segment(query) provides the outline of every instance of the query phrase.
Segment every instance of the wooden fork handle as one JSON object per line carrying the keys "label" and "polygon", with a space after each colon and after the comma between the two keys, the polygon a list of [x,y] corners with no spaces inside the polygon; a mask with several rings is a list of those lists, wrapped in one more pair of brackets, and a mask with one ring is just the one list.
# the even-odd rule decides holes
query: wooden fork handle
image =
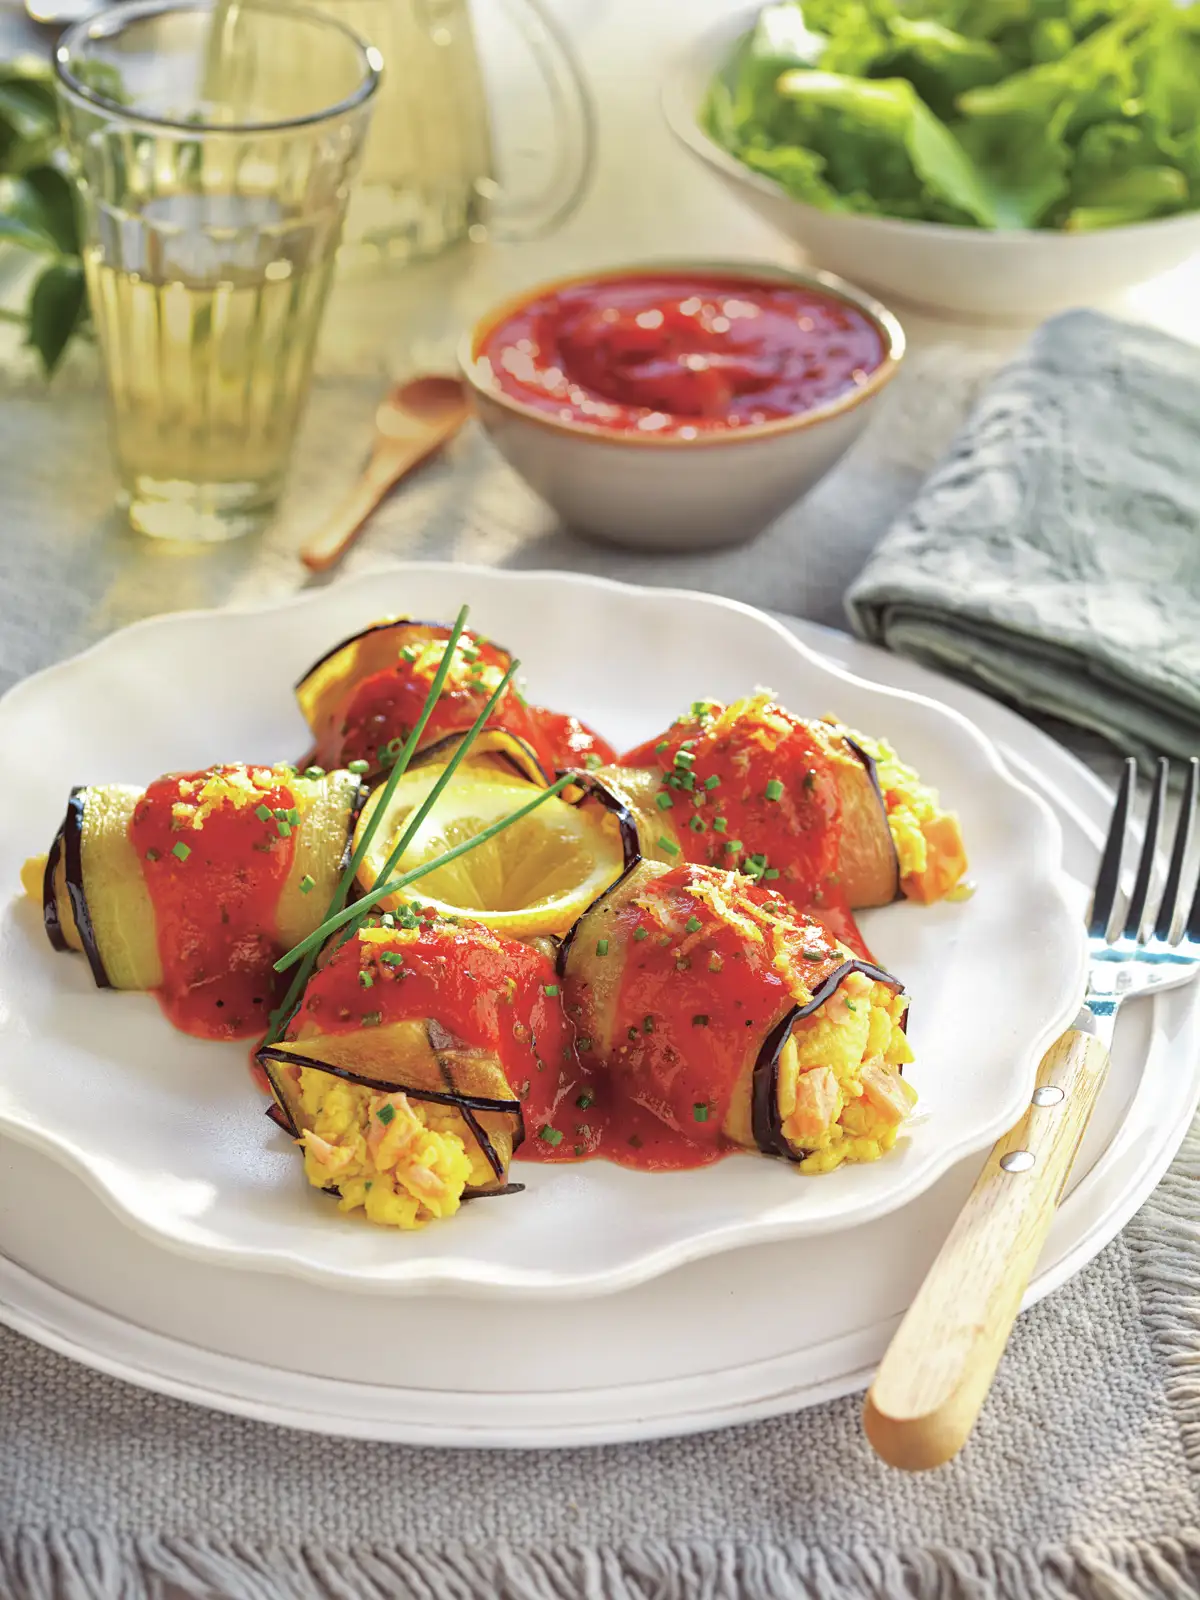
{"label": "wooden fork handle", "polygon": [[889,1464],[912,1472],[937,1467],[953,1457],[965,1442],[982,1407],[1049,1229],[1109,1063],[1107,1049],[1093,1034],[1073,1029],[1059,1038],[1040,1062],[1033,1102],[1021,1121],[993,1147],[983,1170],[887,1350],[864,1404],[864,1428],[875,1451]]}

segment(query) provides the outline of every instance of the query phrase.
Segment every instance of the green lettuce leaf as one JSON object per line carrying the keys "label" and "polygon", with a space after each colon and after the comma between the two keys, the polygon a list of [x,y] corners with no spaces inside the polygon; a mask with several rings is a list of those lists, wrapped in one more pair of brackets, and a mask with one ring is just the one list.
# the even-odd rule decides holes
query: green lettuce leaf
{"label": "green lettuce leaf", "polygon": [[828,180],[840,194],[867,193],[881,212],[896,214],[896,205],[926,197],[935,205],[988,228],[996,225],[995,215],[976,168],[947,127],[923,103],[910,83],[902,79],[861,80],[830,73],[809,71],[785,73],[777,85],[780,108],[775,131],[823,158]]}

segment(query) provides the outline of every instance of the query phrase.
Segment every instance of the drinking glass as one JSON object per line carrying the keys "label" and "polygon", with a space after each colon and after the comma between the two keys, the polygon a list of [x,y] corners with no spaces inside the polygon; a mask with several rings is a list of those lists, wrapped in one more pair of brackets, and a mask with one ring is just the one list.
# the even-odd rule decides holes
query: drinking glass
{"label": "drinking glass", "polygon": [[111,434],[123,505],[135,530],[166,540],[223,540],[260,528],[275,506],[310,383],[313,354],[348,199],[382,69],[379,54],[336,18],[269,0],[250,0],[215,10],[197,0],[141,0],[84,19],[64,35],[55,54],[81,205],[84,267],[107,383]]}

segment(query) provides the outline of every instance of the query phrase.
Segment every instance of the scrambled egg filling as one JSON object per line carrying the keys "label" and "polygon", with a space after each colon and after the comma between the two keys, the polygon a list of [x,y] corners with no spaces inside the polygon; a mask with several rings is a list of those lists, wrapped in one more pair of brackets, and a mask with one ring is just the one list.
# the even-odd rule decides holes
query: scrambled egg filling
{"label": "scrambled egg filling", "polygon": [[914,769],[901,761],[887,741],[851,730],[851,736],[876,763],[876,774],[886,807],[889,827],[907,893],[918,899],[933,900],[948,894],[966,871],[967,863],[957,819],[941,807],[937,791],[924,783]]}
{"label": "scrambled egg filling", "polygon": [[492,1172],[480,1150],[469,1152],[459,1131],[463,1125],[457,1113],[450,1108],[410,1100],[402,1091],[385,1095],[312,1068],[299,1068],[300,1097],[305,1129],[301,1137],[306,1177],[315,1187],[339,1190],[339,1209],[348,1212],[361,1208],[370,1221],[407,1230],[418,1229],[432,1220],[452,1216],[459,1208],[465,1187],[493,1182]]}
{"label": "scrambled egg filling", "polygon": [[287,784],[297,796],[297,805],[308,797],[306,791],[295,783],[295,769],[288,766],[218,768],[197,779],[184,779],[180,784],[180,799],[172,806],[172,818],[177,827],[202,828],[208,816],[222,806],[244,809],[261,805],[266,794],[281,784]]}
{"label": "scrambled egg filling", "polygon": [[914,1058],[901,1025],[906,1003],[903,996],[859,973],[851,973],[820,1011],[796,1025],[779,1061],[778,1102],[783,1134],[797,1152],[805,1152],[799,1166],[802,1173],[828,1173],[846,1162],[873,1162],[894,1145],[899,1128],[916,1103],[916,1091],[901,1077],[900,1068]]}

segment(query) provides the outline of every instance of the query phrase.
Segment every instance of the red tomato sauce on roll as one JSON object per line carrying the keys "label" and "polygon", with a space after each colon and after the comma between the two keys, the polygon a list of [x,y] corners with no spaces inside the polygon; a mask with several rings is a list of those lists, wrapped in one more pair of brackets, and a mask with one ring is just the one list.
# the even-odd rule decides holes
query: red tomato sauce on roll
{"label": "red tomato sauce on roll", "polygon": [[489,329],[476,351],[502,393],[549,415],[618,433],[688,437],[777,421],[818,409],[862,387],[886,359],[883,333],[869,316],[837,296],[798,285],[714,274],[661,272],[570,283],[537,295]]}
{"label": "red tomato sauce on roll", "polygon": [[556,771],[578,768],[588,769],[614,762],[617,758],[615,750],[604,739],[575,716],[530,706],[530,713],[538,732],[542,749],[546,750]]}
{"label": "red tomato sauce on roll", "polygon": [[144,879],[154,912],[156,941],[164,979],[157,997],[169,1021],[186,1033],[219,1041],[262,1034],[282,983],[272,964],[282,953],[275,932],[277,907],[294,855],[295,795],[280,782],[253,794],[253,804],[205,806],[204,787],[238,768],[215,768],[202,772],[164,776],[150,785],[132,813],[128,835],[141,860]]}
{"label": "red tomato sauce on roll", "polygon": [[[655,803],[669,820],[685,860],[745,873],[755,881],[782,892],[793,905],[818,919],[857,954],[869,956],[837,875],[841,838],[841,799],[837,780],[821,744],[803,722],[773,703],[768,714],[778,723],[759,740],[747,737],[745,729],[723,732],[716,703],[699,702],[664,735],[623,755],[621,766],[659,770],[663,778]],[[769,849],[754,848],[769,840]]]}

